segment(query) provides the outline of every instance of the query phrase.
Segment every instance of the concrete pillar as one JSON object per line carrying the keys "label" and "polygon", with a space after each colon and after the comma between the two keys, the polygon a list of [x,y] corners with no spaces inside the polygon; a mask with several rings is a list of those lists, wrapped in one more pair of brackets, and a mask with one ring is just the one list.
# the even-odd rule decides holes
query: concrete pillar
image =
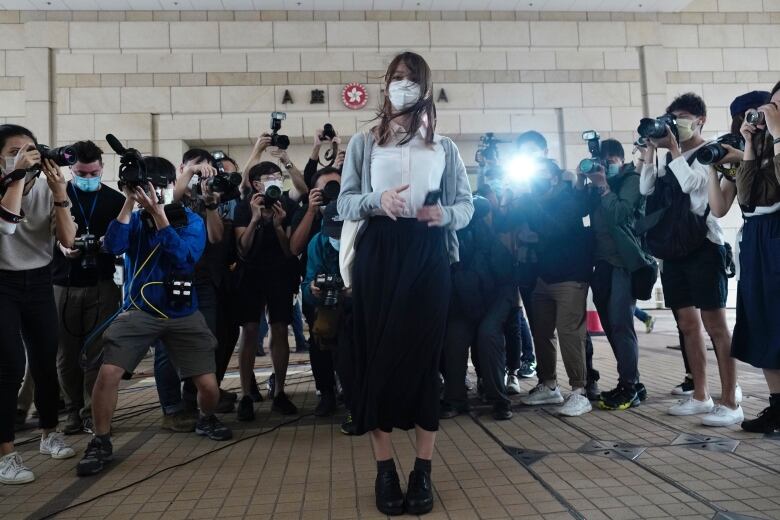
{"label": "concrete pillar", "polygon": [[41,143],[56,146],[56,110],[54,53],[51,48],[25,47],[24,82],[26,118],[26,125],[34,132]]}
{"label": "concrete pillar", "polygon": [[667,73],[671,69],[673,64],[669,63],[668,56],[663,47],[659,45],[649,45],[639,47],[640,59],[640,82],[642,98],[642,107],[643,115],[647,117],[655,117],[662,114],[668,103],[666,91]]}

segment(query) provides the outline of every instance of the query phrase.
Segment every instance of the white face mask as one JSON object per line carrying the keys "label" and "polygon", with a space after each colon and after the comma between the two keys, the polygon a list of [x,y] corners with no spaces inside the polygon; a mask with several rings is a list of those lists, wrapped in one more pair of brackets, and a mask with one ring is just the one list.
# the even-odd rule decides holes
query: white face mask
{"label": "white face mask", "polygon": [[158,201],[159,204],[167,205],[173,202],[174,188],[165,188],[161,190],[162,197]]}
{"label": "white face mask", "polygon": [[267,190],[272,186],[277,186],[281,191],[283,187],[283,181],[279,180],[272,180],[263,183],[266,191]]}
{"label": "white face mask", "polygon": [[677,119],[676,124],[681,142],[687,141],[693,137],[695,133],[697,120],[680,118],[681,119]]}
{"label": "white face mask", "polygon": [[199,175],[193,175],[190,180],[187,187],[191,190],[195,190],[196,186],[200,183],[200,179]]}
{"label": "white face mask", "polygon": [[401,111],[414,105],[419,100],[421,92],[420,85],[409,80],[399,80],[390,82],[387,93],[391,104],[396,111]]}

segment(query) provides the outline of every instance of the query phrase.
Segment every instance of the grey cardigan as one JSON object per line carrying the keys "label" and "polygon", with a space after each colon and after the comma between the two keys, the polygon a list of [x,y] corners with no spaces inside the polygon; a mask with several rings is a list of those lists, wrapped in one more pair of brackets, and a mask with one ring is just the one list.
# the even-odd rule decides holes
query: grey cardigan
{"label": "grey cardigan", "polygon": [[[371,151],[376,142],[370,130],[353,136],[349,142],[342,171],[341,189],[337,204],[339,216],[345,220],[363,220],[369,218],[375,210],[381,209],[381,192],[372,192],[371,181]],[[448,229],[446,241],[451,264],[459,261],[457,230],[466,227],[471,220],[474,210],[471,189],[465,166],[457,148],[451,139],[442,136],[439,140],[445,151],[445,168],[442,178],[442,192],[441,203],[443,211],[443,226]]]}

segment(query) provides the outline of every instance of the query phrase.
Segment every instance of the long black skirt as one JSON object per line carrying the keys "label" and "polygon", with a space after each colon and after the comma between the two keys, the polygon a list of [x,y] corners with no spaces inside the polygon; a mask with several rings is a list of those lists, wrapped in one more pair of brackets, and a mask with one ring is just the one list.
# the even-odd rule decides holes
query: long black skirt
{"label": "long black skirt", "polygon": [[444,340],[450,293],[450,270],[444,229],[431,227],[414,219],[401,219],[394,221],[386,217],[374,217],[369,221],[357,247],[353,273],[354,334],[353,343],[354,386],[350,410],[359,435],[376,429],[389,432],[394,428],[409,430],[416,425],[431,432],[438,429],[439,403],[439,360]]}
{"label": "long black skirt", "polygon": [[748,363],[757,368],[772,369],[780,369],[780,213],[746,218],[739,250],[740,272],[737,294],[737,314],[732,343],[732,357]]}

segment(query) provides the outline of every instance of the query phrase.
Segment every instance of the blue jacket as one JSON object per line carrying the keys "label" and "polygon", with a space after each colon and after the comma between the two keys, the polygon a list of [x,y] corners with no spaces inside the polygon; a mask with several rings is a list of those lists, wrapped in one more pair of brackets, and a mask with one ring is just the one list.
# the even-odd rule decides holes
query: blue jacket
{"label": "blue jacket", "polygon": [[321,302],[311,292],[310,284],[315,279],[318,274],[339,274],[339,253],[330,243],[328,237],[319,232],[312,238],[307,249],[307,258],[306,273],[301,286],[303,302],[315,307]]}
{"label": "blue jacket", "polygon": [[[153,308],[157,309],[170,318],[176,318],[188,316],[198,310],[198,302],[194,287],[191,305],[180,307],[170,307],[167,300],[165,284],[171,274],[176,273],[192,278],[195,265],[204,251],[206,240],[206,231],[203,219],[190,210],[186,208],[187,226],[175,229],[171,226],[159,230],[150,230],[142,220],[140,211],[133,212],[129,224],[122,224],[114,219],[109,225],[104,238],[104,247],[110,254],[119,255],[125,253],[124,263],[126,276],[125,289],[126,300],[124,308],[137,308],[158,317],[163,317]],[[158,250],[151,256],[152,251],[159,245]]]}

